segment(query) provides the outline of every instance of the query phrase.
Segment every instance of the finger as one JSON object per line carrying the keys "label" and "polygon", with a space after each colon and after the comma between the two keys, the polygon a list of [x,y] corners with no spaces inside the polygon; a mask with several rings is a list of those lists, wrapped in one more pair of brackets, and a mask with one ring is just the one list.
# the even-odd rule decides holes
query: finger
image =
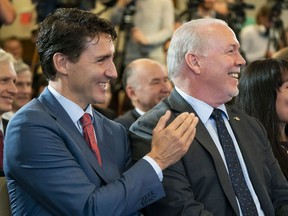
{"label": "finger", "polygon": [[196,127],[199,121],[199,118],[195,116],[193,119],[193,120],[190,125],[184,133],[183,132],[182,138],[188,145],[191,144],[191,143],[194,138],[196,134]]}
{"label": "finger", "polygon": [[[181,136],[183,132],[184,134],[185,127],[189,127],[187,126],[192,122],[192,118],[194,118],[195,114],[193,113],[184,112],[175,118],[172,123],[167,126],[167,130],[175,131],[175,133],[178,129],[178,134],[179,132]],[[182,126],[181,128],[181,124]]]}
{"label": "finger", "polygon": [[163,130],[165,128],[168,121],[171,115],[171,111],[167,110],[165,114],[160,118],[156,126],[153,131],[155,132],[159,132]]}
{"label": "finger", "polygon": [[183,122],[175,131],[174,133],[178,136],[184,141],[186,141],[188,139],[196,125],[197,121],[198,123],[198,118],[196,117],[194,113],[190,113],[189,115]]}

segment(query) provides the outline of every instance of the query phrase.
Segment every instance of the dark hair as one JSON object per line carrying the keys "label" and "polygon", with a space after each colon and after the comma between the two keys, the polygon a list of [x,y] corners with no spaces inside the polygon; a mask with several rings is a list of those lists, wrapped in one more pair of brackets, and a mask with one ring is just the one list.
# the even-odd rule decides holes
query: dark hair
{"label": "dark hair", "polygon": [[101,18],[90,12],[74,8],[59,8],[53,13],[48,15],[44,21],[39,26],[39,31],[36,43],[44,75],[50,80],[54,78],[56,73],[53,63],[53,55],[58,52],[64,54],[71,62],[77,62],[81,54],[86,48],[88,41],[94,39],[95,37],[99,38],[102,33],[110,35],[113,41],[117,38],[117,34],[112,24],[108,20]]}
{"label": "dark hair", "polygon": [[236,97],[235,104],[237,106],[248,114],[258,119],[262,123],[265,128],[275,156],[278,160],[282,171],[288,180],[288,169],[287,162],[283,154],[283,150],[281,149],[280,138],[280,121],[277,114],[276,107],[277,92],[285,80],[288,76],[288,61],[281,59],[265,59],[255,61],[249,64],[244,70],[239,83],[239,95]]}
{"label": "dark hair", "polygon": [[269,4],[265,4],[267,5],[262,5],[259,9],[256,14],[256,23],[259,25],[263,24],[261,22],[261,17],[268,17],[266,18],[270,19],[272,15],[272,6]]}

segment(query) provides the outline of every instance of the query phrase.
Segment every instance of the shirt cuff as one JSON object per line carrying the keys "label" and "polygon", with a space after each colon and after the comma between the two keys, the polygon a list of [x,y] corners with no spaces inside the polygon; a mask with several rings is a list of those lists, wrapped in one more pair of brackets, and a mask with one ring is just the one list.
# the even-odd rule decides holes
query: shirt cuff
{"label": "shirt cuff", "polygon": [[143,157],[143,159],[144,159],[151,165],[158,176],[159,179],[162,183],[163,178],[163,174],[161,169],[159,165],[155,162],[155,160],[150,157],[146,155],[146,156]]}

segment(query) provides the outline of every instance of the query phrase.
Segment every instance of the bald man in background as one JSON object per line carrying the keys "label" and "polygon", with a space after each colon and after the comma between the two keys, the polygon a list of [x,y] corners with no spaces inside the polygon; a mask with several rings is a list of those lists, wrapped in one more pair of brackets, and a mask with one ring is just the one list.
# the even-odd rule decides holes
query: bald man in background
{"label": "bald man in background", "polygon": [[123,83],[123,87],[134,108],[128,111],[121,116],[115,119],[115,121],[121,123],[128,131],[130,126],[143,114],[151,109],[163,99],[167,97],[171,93],[172,85],[168,77],[167,71],[165,66],[157,62],[157,61],[146,58],[141,58],[136,60],[135,60],[128,64],[123,73],[122,81]]}

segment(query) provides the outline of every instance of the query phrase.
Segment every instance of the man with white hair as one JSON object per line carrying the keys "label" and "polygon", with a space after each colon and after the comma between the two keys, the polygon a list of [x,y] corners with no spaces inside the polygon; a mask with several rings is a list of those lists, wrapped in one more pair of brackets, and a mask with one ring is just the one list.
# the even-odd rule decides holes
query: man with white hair
{"label": "man with white hair", "polygon": [[17,92],[17,89],[15,84],[17,75],[14,69],[13,62],[14,60],[11,54],[8,53],[1,49],[0,50],[0,115],[1,119],[0,124],[0,171],[1,171],[0,175],[3,175],[3,138],[4,130],[7,124],[7,121],[2,120],[2,115],[3,113],[11,110],[12,108],[12,104],[14,97]]}

